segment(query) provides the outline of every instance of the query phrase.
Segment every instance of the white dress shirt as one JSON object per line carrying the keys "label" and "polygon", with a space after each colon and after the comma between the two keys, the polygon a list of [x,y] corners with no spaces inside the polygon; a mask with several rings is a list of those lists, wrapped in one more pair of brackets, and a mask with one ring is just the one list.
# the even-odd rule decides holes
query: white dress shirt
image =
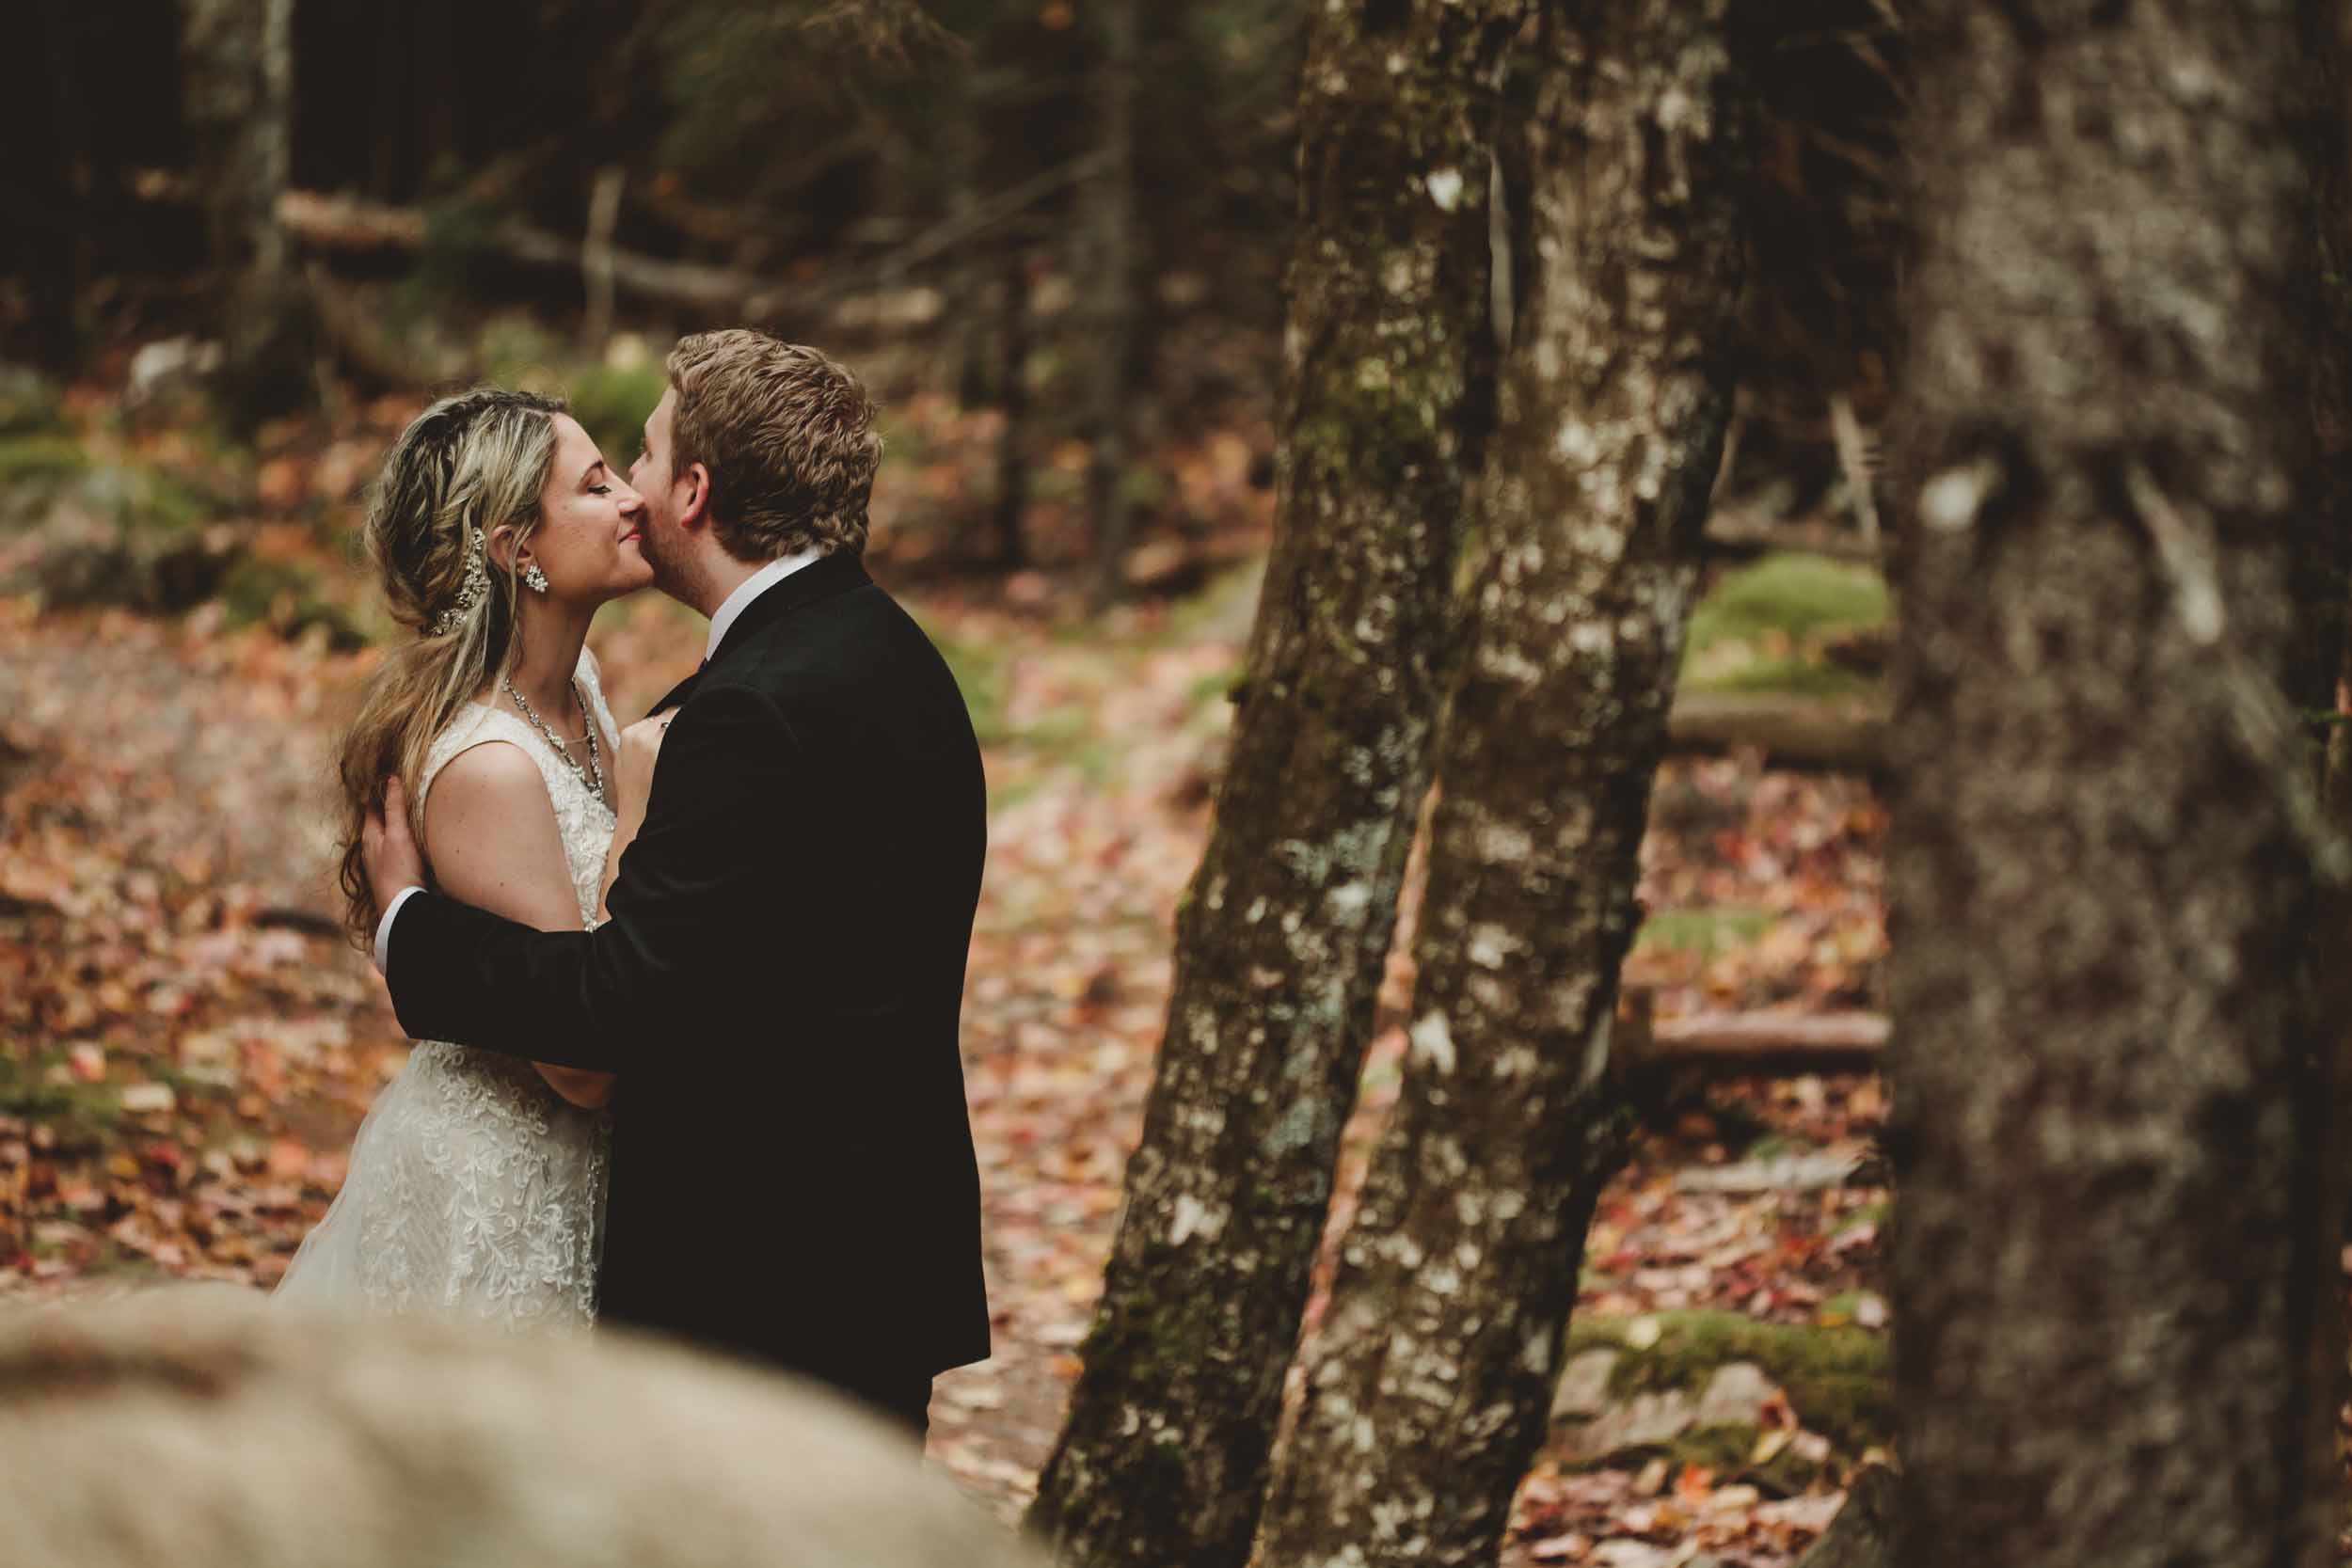
{"label": "white dress shirt", "polygon": [[[792,574],[822,558],[822,552],[813,547],[768,562],[731,592],[710,618],[705,663],[716,654],[726,632],[746,609],[759,595]],[[420,885],[404,888],[392,897],[380,919],[373,942],[373,958],[378,970],[389,974],[388,959],[390,934],[395,915],[411,895],[423,890]]]}

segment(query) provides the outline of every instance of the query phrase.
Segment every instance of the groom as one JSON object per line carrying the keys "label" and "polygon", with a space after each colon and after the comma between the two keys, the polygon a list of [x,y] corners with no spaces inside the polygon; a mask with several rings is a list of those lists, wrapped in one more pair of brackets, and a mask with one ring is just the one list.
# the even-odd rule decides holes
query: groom
{"label": "groom", "polygon": [[541,933],[429,892],[403,809],[371,820],[362,847],[381,919],[376,949],[405,1031],[547,1062],[620,1073],[599,1318],[664,1331],[817,1377],[924,1430],[932,1375],[990,1354],[979,1251],[977,1178],[957,1045],[961,993],[985,847],[985,793],[977,744],[956,682],[920,628],[862,569],[867,502],[881,447],[864,388],[826,355],[745,329],[682,339],[629,480],[644,498],[643,546],[663,592],[711,617],[706,663],[655,709],[671,709],[642,830],[622,858],[604,926],[590,932]]}

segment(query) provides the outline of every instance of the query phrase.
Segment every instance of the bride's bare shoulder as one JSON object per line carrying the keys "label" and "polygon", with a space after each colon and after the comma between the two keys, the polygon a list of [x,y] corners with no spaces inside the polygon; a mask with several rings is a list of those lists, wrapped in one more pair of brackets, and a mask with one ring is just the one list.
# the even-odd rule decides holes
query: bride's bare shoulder
{"label": "bride's bare shoulder", "polygon": [[516,740],[492,737],[469,746],[449,760],[437,773],[426,804],[426,828],[429,837],[438,830],[469,832],[512,831],[542,816],[552,827],[555,816],[540,767]]}
{"label": "bride's bare shoulder", "polygon": [[542,929],[577,928],[579,911],[562,833],[540,767],[518,742],[488,739],[463,752],[446,765],[426,804],[424,826],[425,851],[440,890],[461,900]]}

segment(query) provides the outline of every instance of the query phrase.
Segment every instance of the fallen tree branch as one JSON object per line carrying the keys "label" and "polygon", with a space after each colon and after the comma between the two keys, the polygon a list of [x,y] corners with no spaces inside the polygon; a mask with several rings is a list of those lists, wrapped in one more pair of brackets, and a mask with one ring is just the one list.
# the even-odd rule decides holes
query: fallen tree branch
{"label": "fallen tree branch", "polygon": [[[280,225],[309,246],[331,250],[421,249],[427,243],[427,217],[420,209],[396,207],[302,190],[288,190],[279,197],[278,211]],[[613,281],[622,288],[668,302],[718,308],[742,306],[773,293],[771,280],[729,268],[648,257],[614,248],[609,257]],[[574,271],[580,269],[582,242],[515,221],[490,227],[479,241],[509,260]]]}
{"label": "fallen tree branch", "polygon": [[1761,752],[1770,767],[1800,770],[1846,771],[1875,775],[1884,771],[1887,714],[1883,704],[1863,700],[1802,698],[1769,692],[1701,692],[1679,693],[1669,716],[1668,750],[1680,753],[1718,753],[1740,751]]}
{"label": "fallen tree branch", "polygon": [[1743,560],[1778,552],[1809,553],[1857,563],[1877,564],[1882,561],[1880,547],[1857,531],[1820,519],[1791,522],[1756,516],[1735,504],[1718,505],[1708,519],[1702,541],[1706,554],[1722,559]]}
{"label": "fallen tree branch", "polygon": [[1779,1076],[1879,1070],[1891,1025],[1885,1015],[1858,1011],[1807,1014],[1768,1012],[1699,1014],[1661,1020],[1654,1017],[1654,993],[1645,988],[1625,992],[1612,1049],[1613,1064],[1622,1072],[1666,1067],[1721,1073]]}
{"label": "fallen tree branch", "polygon": [[[617,288],[645,298],[736,314],[752,322],[770,322],[790,310],[803,313],[841,300],[951,252],[994,227],[1009,222],[1055,193],[1097,174],[1105,166],[1103,154],[1089,153],[988,198],[870,261],[842,270],[836,282],[784,286],[771,277],[723,266],[650,257],[614,247],[597,251],[596,261]],[[289,233],[313,248],[342,251],[419,250],[428,242],[428,222],[423,211],[302,190],[287,190],[278,200],[278,222]],[[583,242],[515,220],[489,227],[475,242],[514,261],[570,271],[582,267]]]}

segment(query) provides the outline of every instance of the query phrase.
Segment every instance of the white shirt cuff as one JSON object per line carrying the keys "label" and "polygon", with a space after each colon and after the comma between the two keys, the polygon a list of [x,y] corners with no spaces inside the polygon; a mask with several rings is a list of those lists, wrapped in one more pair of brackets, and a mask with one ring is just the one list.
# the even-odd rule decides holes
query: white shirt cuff
{"label": "white shirt cuff", "polygon": [[388,961],[389,937],[394,918],[404,904],[412,895],[424,891],[423,887],[412,885],[402,890],[393,896],[378,922],[373,942],[373,958],[379,972],[389,974]]}

